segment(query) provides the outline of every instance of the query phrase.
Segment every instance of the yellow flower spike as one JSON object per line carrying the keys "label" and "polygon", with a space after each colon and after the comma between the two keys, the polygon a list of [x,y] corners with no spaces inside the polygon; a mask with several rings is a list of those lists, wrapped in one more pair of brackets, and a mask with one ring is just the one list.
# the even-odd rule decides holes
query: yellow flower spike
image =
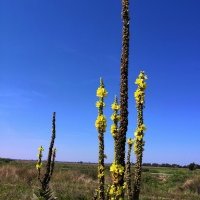
{"label": "yellow flower spike", "polygon": [[98,183],[99,183],[97,192],[96,193],[97,196],[102,197],[104,196],[104,170],[105,172],[104,165],[104,160],[105,156],[104,151],[104,138],[103,134],[105,133],[107,125],[106,117],[103,114],[103,107],[105,107],[104,98],[105,97],[106,97],[108,93],[105,88],[104,85],[102,78],[100,78],[100,85],[96,91],[96,96],[99,97],[98,101],[96,102],[96,106],[98,109],[98,114],[97,118],[95,122],[95,127],[96,127],[98,131],[99,145],[99,152],[98,171]]}
{"label": "yellow flower spike", "polygon": [[106,97],[108,93],[104,87],[101,86],[97,89],[96,96],[101,98]]}
{"label": "yellow flower spike", "polygon": [[136,83],[139,87],[140,88],[144,90],[145,88],[146,90],[146,85],[145,81],[147,78],[147,77],[143,71],[141,72],[140,73],[138,77],[135,82],[135,85]]}
{"label": "yellow flower spike", "polygon": [[138,87],[136,91],[134,92],[134,96],[136,101],[137,113],[137,127],[134,133],[135,136],[133,144],[134,148],[134,153],[135,151],[136,157],[135,172],[134,179],[135,179],[133,187],[134,188],[133,193],[133,199],[139,199],[140,188],[141,176],[142,171],[141,166],[141,161],[143,156],[144,144],[144,133],[146,129],[146,127],[144,123],[143,122],[143,112],[145,100],[145,90],[147,86],[146,82],[147,78],[147,77],[144,72],[145,71],[141,71],[135,82],[136,85],[138,85]]}
{"label": "yellow flower spike", "polygon": [[106,126],[107,126],[106,117],[103,115],[98,115],[98,116],[95,123],[95,127],[99,130],[105,132]]}
{"label": "yellow flower spike", "polygon": [[114,101],[111,106],[112,110],[117,111],[120,109],[120,105],[118,103],[118,99],[116,95],[115,96]]}
{"label": "yellow flower spike", "polygon": [[139,75],[139,78],[147,80],[148,79],[147,74],[146,76],[144,71],[141,71]]}
{"label": "yellow flower spike", "polygon": [[112,110],[119,110],[120,109],[120,105],[116,103],[113,103],[111,106]]}

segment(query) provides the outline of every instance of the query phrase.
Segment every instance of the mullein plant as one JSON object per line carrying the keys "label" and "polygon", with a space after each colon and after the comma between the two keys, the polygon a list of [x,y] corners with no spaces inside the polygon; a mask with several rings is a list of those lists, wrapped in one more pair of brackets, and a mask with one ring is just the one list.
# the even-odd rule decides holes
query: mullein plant
{"label": "mullein plant", "polygon": [[127,158],[126,169],[125,174],[126,184],[127,198],[128,200],[132,200],[132,192],[131,177],[131,164],[130,160],[131,152],[134,141],[134,140],[130,138],[127,140],[128,148]]}
{"label": "mullein plant", "polygon": [[42,153],[44,150],[44,149],[41,145],[38,149],[39,153],[38,156],[38,160],[36,166],[36,168],[38,172],[38,180],[40,184],[40,188],[36,191],[35,191],[33,196],[33,200],[52,200],[57,199],[54,195],[52,191],[49,186],[49,184],[53,174],[55,162],[56,153],[56,149],[54,147],[54,143],[56,135],[55,121],[55,117],[56,113],[54,111],[53,115],[52,126],[52,133],[51,140],[49,148],[48,157],[46,165],[46,169],[44,174],[43,176],[41,175],[42,163]]}
{"label": "mullein plant", "polygon": [[113,125],[112,123],[110,131],[113,137],[114,141],[114,163],[116,159],[116,140],[118,135],[119,127],[118,129],[118,124],[120,120],[120,116],[118,112],[119,112],[120,108],[120,104],[119,106],[117,96],[115,96],[114,101],[111,106],[112,111],[113,109],[113,114],[111,116],[111,120],[113,121]]}
{"label": "mullein plant", "polygon": [[134,94],[135,99],[136,103],[137,113],[137,126],[134,136],[135,134],[134,143],[134,151],[136,156],[135,173],[133,189],[133,199],[135,200],[139,200],[140,188],[141,177],[142,169],[142,161],[144,146],[144,132],[146,129],[143,118],[143,112],[145,101],[145,96],[146,82],[147,77],[144,72],[145,71],[141,71],[138,77],[135,82],[136,85],[138,85],[138,87]]}
{"label": "mullein plant", "polygon": [[[126,135],[128,123],[128,69],[129,49],[129,0],[122,0],[122,19],[123,23],[122,36],[122,50],[121,57],[120,78],[120,123],[118,135],[116,141],[116,163],[121,166],[125,168],[125,153]],[[123,170],[120,176],[123,177],[119,180],[119,184],[122,188],[124,184],[124,169]],[[120,195],[123,197],[124,195],[125,194]]]}
{"label": "mullein plant", "polygon": [[123,178],[124,171],[124,167],[116,161],[117,151],[116,146],[119,133],[119,129],[118,124],[120,120],[120,116],[118,113],[119,109],[120,111],[120,106],[118,103],[117,97],[116,96],[113,103],[111,106],[113,113],[111,116],[111,121],[112,119],[113,123],[111,126],[111,133],[113,137],[114,141],[114,160],[110,168],[111,175],[112,179],[112,184],[108,189],[108,199],[111,200],[115,200],[122,199],[122,196],[124,192],[125,185],[120,186],[122,185],[120,183]]}
{"label": "mullein plant", "polygon": [[98,132],[99,146],[99,150],[98,169],[98,188],[94,197],[94,199],[103,200],[105,199],[104,184],[105,180],[104,175],[105,168],[104,163],[104,156],[105,158],[104,149],[104,134],[106,130],[107,123],[106,118],[103,113],[103,109],[105,106],[104,99],[107,95],[108,93],[105,88],[104,85],[102,78],[100,78],[100,85],[97,90],[96,92],[96,96],[99,98],[97,102],[96,101],[96,106],[98,109],[98,115],[95,124],[95,126]]}

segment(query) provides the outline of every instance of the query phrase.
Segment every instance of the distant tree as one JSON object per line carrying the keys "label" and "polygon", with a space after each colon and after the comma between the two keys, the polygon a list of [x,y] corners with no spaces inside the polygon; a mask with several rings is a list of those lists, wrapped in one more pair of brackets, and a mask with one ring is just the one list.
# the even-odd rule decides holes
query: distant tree
{"label": "distant tree", "polygon": [[9,162],[13,161],[13,159],[7,158],[0,158],[0,162],[5,163],[11,163]]}
{"label": "distant tree", "polygon": [[196,169],[200,169],[200,165],[198,164],[196,164]]}
{"label": "distant tree", "polygon": [[142,166],[151,166],[151,163],[143,163]]}
{"label": "distant tree", "polygon": [[171,167],[171,165],[167,163],[164,163],[160,165],[163,167]]}
{"label": "distant tree", "polygon": [[152,163],[151,167],[152,166],[155,167],[159,167],[159,164],[157,163]]}
{"label": "distant tree", "polygon": [[172,164],[171,166],[174,168],[180,168],[181,166],[177,164]]}
{"label": "distant tree", "polygon": [[193,162],[194,163],[190,163],[188,166],[189,170],[193,171],[194,170],[197,168],[195,163]]}

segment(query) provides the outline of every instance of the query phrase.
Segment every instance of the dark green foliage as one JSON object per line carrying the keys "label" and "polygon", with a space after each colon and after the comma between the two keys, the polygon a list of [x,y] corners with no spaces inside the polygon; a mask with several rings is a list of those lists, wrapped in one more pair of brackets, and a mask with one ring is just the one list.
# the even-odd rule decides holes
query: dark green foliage
{"label": "dark green foliage", "polygon": [[195,163],[193,162],[194,163],[190,163],[188,166],[189,170],[193,171],[194,170],[197,168]]}
{"label": "dark green foliage", "polygon": [[42,189],[38,189],[34,192],[32,200],[54,200],[58,198],[54,197],[54,194],[52,190],[48,187],[45,191]]}
{"label": "dark green foliage", "polygon": [[9,163],[13,161],[12,159],[6,158],[0,158],[0,163]]}

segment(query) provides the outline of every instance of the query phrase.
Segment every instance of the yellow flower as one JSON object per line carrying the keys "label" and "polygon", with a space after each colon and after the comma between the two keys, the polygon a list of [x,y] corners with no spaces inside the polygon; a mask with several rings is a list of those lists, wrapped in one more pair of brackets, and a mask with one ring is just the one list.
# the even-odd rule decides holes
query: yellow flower
{"label": "yellow flower", "polygon": [[99,173],[98,176],[98,178],[100,178],[104,176],[104,173]]}
{"label": "yellow flower", "polygon": [[97,109],[98,108],[106,106],[105,105],[105,103],[101,101],[97,101],[96,104]]}
{"label": "yellow flower", "polygon": [[145,100],[144,102],[145,96],[145,92],[144,92],[146,88],[146,84],[145,79],[146,81],[147,77],[144,72],[145,71],[141,71],[138,77],[135,82],[135,84],[139,85],[138,86],[137,90],[134,92],[134,96],[136,101],[137,107],[140,104],[144,104]]}
{"label": "yellow flower", "polygon": [[114,102],[111,106],[112,110],[116,110],[116,111],[120,109],[120,105]]}
{"label": "yellow flower", "polygon": [[110,168],[110,171],[116,174],[122,175],[124,172],[124,167],[122,165],[113,163]]}
{"label": "yellow flower", "polygon": [[[118,187],[116,192],[116,196],[120,196],[121,196],[123,191],[123,187]],[[119,200],[124,200],[122,199],[124,198],[120,197]]]}
{"label": "yellow flower", "polygon": [[126,189],[127,188],[127,184],[128,183],[124,182],[123,187],[123,189]]}
{"label": "yellow flower", "polygon": [[138,151],[138,146],[136,145],[134,145],[134,152],[137,153]]}
{"label": "yellow flower", "polygon": [[142,90],[138,88],[134,93],[134,96],[137,104],[141,103],[142,105],[144,103],[144,99],[145,95],[144,91],[142,91]]}
{"label": "yellow flower", "polygon": [[144,135],[138,135],[136,136],[137,140],[140,140],[138,141],[142,140],[143,136]]}
{"label": "yellow flower", "polygon": [[139,75],[139,78],[147,80],[148,79],[147,74],[146,76],[144,71],[141,71]]}
{"label": "yellow flower", "polygon": [[105,132],[106,127],[107,125],[106,121],[106,117],[103,115],[98,115],[98,116],[95,123],[95,127],[99,130]]}
{"label": "yellow flower", "polygon": [[99,97],[104,98],[102,97],[106,97],[108,93],[104,87],[100,86],[97,90],[96,92],[96,96]]}
{"label": "yellow flower", "polygon": [[41,145],[38,149],[38,151],[44,151],[44,149]]}
{"label": "yellow flower", "polygon": [[140,124],[142,125],[138,126],[134,134],[136,138],[136,140],[142,141],[141,140],[143,139],[144,133],[143,133],[146,129],[146,128],[145,124]]}
{"label": "yellow flower", "polygon": [[141,124],[138,128],[138,131],[141,132],[146,130],[146,128],[145,124]]}
{"label": "yellow flower", "polygon": [[111,130],[110,130],[113,136],[115,136],[115,134],[116,134],[118,130],[116,125],[114,124],[111,125]]}
{"label": "yellow flower", "polygon": [[137,84],[140,88],[144,90],[146,88],[146,84],[145,79],[146,81],[147,77],[143,71],[141,72],[140,73],[138,77],[135,82],[135,84]]}
{"label": "yellow flower", "polygon": [[135,98],[141,98],[144,94],[144,92],[139,89],[137,89],[134,93]]}
{"label": "yellow flower", "polygon": [[129,138],[127,141],[128,144],[131,145],[134,143],[134,139]]}
{"label": "yellow flower", "polygon": [[120,115],[119,115],[115,113],[111,115],[111,120],[115,121],[118,120],[116,121],[120,120]]}
{"label": "yellow flower", "polygon": [[37,170],[41,168],[42,167],[42,163],[38,163],[37,162],[36,167]]}
{"label": "yellow flower", "polygon": [[104,170],[104,166],[103,165],[99,165],[101,166],[98,166],[98,170],[100,171]]}
{"label": "yellow flower", "polygon": [[135,136],[139,134],[142,134],[146,129],[146,128],[145,124],[142,124],[138,126],[135,132]]}
{"label": "yellow flower", "polygon": [[115,189],[114,185],[112,185],[109,191],[109,194],[112,195],[115,193]]}

